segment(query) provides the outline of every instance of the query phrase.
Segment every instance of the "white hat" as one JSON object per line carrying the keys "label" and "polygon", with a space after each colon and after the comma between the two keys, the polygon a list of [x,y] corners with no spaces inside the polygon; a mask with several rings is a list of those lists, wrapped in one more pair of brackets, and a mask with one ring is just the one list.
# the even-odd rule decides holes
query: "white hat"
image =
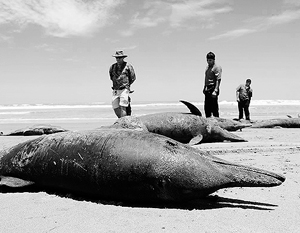
{"label": "white hat", "polygon": [[115,57],[127,57],[127,55],[123,53],[123,50],[119,50],[117,51],[116,51],[114,55],[111,56]]}

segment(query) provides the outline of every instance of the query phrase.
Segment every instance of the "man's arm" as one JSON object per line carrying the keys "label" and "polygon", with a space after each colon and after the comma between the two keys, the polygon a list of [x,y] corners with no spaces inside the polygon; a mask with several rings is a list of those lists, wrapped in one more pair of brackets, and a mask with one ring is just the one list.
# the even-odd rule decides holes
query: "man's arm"
{"label": "man's arm", "polygon": [[216,84],[213,94],[214,96],[214,94],[218,94],[219,92],[220,84],[221,82],[222,70],[221,66],[217,66],[214,72],[216,77]]}
{"label": "man's arm", "polygon": [[204,81],[203,94],[205,94],[206,89],[205,80]]}
{"label": "man's arm", "polygon": [[136,79],[135,71],[134,70],[132,65],[130,64],[128,64],[129,71],[130,75],[129,80],[129,85],[131,85]]}
{"label": "man's arm", "polygon": [[219,92],[220,82],[221,84],[221,79],[217,80],[216,83],[215,90],[214,90],[217,94]]}
{"label": "man's arm", "polygon": [[236,90],[236,99],[238,103],[240,101],[239,96],[240,86],[238,86]]}
{"label": "man's arm", "polygon": [[112,75],[112,71],[113,65],[111,67],[110,65],[109,72],[110,79],[112,79],[113,73]]}
{"label": "man's arm", "polygon": [[253,93],[252,87],[251,89],[250,87],[248,95],[250,100],[251,100]]}

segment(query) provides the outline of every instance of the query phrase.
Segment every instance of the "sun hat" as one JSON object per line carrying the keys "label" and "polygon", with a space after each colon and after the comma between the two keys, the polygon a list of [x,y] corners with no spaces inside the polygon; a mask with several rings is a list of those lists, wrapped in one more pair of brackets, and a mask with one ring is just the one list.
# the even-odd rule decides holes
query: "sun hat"
{"label": "sun hat", "polygon": [[125,55],[123,51],[124,50],[120,50],[116,51],[114,55],[111,56],[115,57],[127,57],[126,53]]}

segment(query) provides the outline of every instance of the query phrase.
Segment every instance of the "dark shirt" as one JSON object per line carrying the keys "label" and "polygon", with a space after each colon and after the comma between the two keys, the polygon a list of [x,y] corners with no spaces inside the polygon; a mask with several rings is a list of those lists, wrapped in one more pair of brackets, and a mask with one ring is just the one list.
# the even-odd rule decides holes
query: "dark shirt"
{"label": "dark shirt", "polygon": [[207,66],[205,73],[205,88],[208,87],[216,86],[216,82],[217,80],[221,80],[222,70],[221,66],[215,64],[212,66]]}
{"label": "dark shirt", "polygon": [[238,86],[236,90],[238,92],[238,96],[241,101],[250,100],[251,100],[252,95],[253,91],[251,87],[249,86],[244,85],[246,84],[242,84]]}
{"label": "dark shirt", "polygon": [[120,66],[116,63],[115,63],[110,67],[109,71],[110,79],[112,80],[113,86],[112,88],[115,90],[121,90],[125,88],[130,89],[130,85],[135,81],[136,77],[134,70],[132,65],[127,62],[122,62],[124,63]]}

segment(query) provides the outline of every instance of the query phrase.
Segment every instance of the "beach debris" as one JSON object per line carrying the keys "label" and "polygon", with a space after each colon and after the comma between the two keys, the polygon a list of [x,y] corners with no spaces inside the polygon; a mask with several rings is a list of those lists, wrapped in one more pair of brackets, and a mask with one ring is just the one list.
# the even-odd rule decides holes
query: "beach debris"
{"label": "beach debris", "polygon": [[118,127],[123,128],[134,128],[134,125],[140,125],[137,127],[142,128],[146,127],[148,131],[154,133],[166,136],[183,143],[188,143],[191,145],[195,145],[200,143],[217,142],[246,142],[246,140],[220,127],[216,122],[208,120],[207,118],[201,116],[200,110],[190,103],[182,101],[187,105],[191,112],[189,113],[167,112],[157,113],[144,115],[136,117],[132,117],[128,116],[118,119],[115,123],[113,127],[116,128]]}
{"label": "beach debris", "polygon": [[34,186],[34,189],[64,191],[83,196],[91,196],[104,200],[138,202],[182,202],[203,197],[223,188],[236,187],[268,187],[277,186],[283,183],[286,177],[275,173],[252,167],[229,162],[210,155],[206,152],[178,142],[167,137],[149,132],[126,129],[103,129],[87,131],[72,131],[42,136],[19,144],[9,149],[0,152],[0,185],[16,190],[23,187]]}
{"label": "beach debris", "polygon": [[47,134],[50,134],[62,132],[68,131],[67,130],[60,127],[49,125],[32,125],[34,126],[22,129],[20,129],[15,131],[7,134],[2,134],[2,136],[31,136]]}

